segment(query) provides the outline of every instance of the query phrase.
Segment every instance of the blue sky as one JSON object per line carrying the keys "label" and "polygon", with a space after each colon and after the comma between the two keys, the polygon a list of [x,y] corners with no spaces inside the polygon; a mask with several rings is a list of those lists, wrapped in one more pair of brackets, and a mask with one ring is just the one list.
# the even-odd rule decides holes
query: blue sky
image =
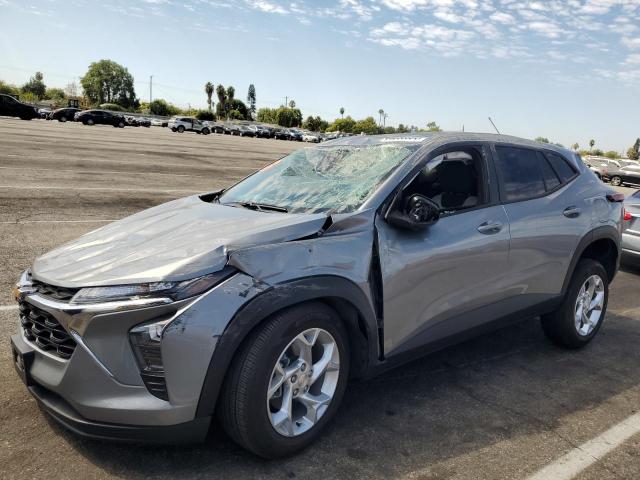
{"label": "blue sky", "polygon": [[342,105],[353,117],[375,116],[381,107],[388,113],[388,124],[406,123],[422,126],[434,119],[446,130],[491,131],[487,116],[491,116],[502,132],[531,138],[541,135],[569,146],[576,141],[584,147],[592,137],[602,149],[626,150],[640,134],[640,0],[334,0],[330,1],[240,0],[0,0],[0,79],[21,85],[36,70],[42,70],[48,85],[62,87],[84,74],[89,63],[106,57],[125,65],[135,77],[137,94],[143,99],[149,99],[149,75],[154,75],[154,98],[161,97],[182,106],[205,107],[204,82],[235,86],[238,98],[244,98],[250,82],[256,85],[258,106],[278,106],[286,96],[294,99],[305,115],[316,114],[332,120]]}

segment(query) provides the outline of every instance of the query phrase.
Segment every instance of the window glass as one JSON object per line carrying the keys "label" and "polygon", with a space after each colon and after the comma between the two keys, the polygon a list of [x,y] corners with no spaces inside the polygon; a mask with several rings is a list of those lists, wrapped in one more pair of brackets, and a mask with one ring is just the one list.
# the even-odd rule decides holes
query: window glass
{"label": "window glass", "polygon": [[551,191],[561,184],[561,183],[557,175],[545,157],[541,154],[538,155],[543,177],[547,191]]}
{"label": "window glass", "polygon": [[523,200],[539,196],[545,194],[545,186],[542,174],[542,170],[539,165],[539,160],[534,150],[509,147],[496,147],[497,154],[497,166],[502,178],[504,199],[507,201],[514,201]]}
{"label": "window glass", "polygon": [[565,159],[558,155],[553,153],[545,152],[545,154],[547,157],[563,183],[567,181],[575,175],[575,172]]}
{"label": "window glass", "polygon": [[391,143],[375,145],[340,145],[325,147],[305,148],[294,152],[281,160],[262,169],[224,192],[218,200],[222,204],[245,203],[262,203],[286,208],[289,213],[318,213],[322,212],[345,213],[357,210],[392,171],[419,148],[419,144],[400,144]]}
{"label": "window glass", "polygon": [[430,160],[426,165],[404,190],[405,198],[418,193],[429,198],[439,205],[442,215],[450,214],[462,210],[476,207],[484,203],[482,176],[482,158],[480,152],[475,149],[471,148],[467,150],[458,150],[444,153]]}

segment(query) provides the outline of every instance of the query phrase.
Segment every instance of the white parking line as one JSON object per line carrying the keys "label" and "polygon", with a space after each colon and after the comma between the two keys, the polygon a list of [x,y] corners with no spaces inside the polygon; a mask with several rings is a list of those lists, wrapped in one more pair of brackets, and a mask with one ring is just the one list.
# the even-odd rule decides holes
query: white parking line
{"label": "white parking line", "polygon": [[591,465],[602,459],[608,453],[612,451],[634,435],[640,432],[640,411],[624,420],[595,438],[579,446],[531,476],[526,480],[570,480]]}
{"label": "white parking line", "polygon": [[0,311],[10,311],[18,309],[18,305],[0,305]]}
{"label": "white parking line", "polygon": [[33,189],[38,190],[49,190],[90,191],[129,191],[134,192],[157,193],[180,193],[195,194],[203,191],[192,190],[172,189],[164,189],[166,190],[157,189],[121,188],[101,187],[77,187],[55,186],[33,185],[34,186],[27,185],[23,186],[11,185],[0,185],[0,189],[14,189],[29,190]]}
{"label": "white parking line", "polygon": [[99,170],[67,169],[37,168],[27,168],[8,166],[0,166],[0,169],[5,169],[18,170],[22,173],[30,171],[42,171],[64,173],[74,173],[97,174],[115,174],[127,176],[132,175],[161,175],[175,177],[193,177],[200,178],[203,176],[201,175],[179,174],[175,173],[149,172],[137,172],[110,170]]}
{"label": "white parking line", "polygon": [[98,219],[94,220],[26,220],[4,221],[0,221],[0,224],[9,224],[16,225],[27,224],[50,223],[107,223],[117,221],[114,219]]}

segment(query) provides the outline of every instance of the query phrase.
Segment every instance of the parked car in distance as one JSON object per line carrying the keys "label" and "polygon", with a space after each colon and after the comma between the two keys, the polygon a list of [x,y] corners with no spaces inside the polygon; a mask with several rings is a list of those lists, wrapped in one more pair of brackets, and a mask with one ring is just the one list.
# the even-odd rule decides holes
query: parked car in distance
{"label": "parked car in distance", "polygon": [[30,105],[24,103],[9,95],[4,94],[0,94],[0,116],[18,117],[23,120],[30,120],[38,117],[38,112],[36,108]]}
{"label": "parked car in distance", "polygon": [[[77,433],[95,438],[175,442],[205,439],[215,412],[232,439],[259,456],[273,458],[293,454],[315,441],[337,412],[349,379],[368,378],[453,342],[515,322],[541,317],[543,332],[557,345],[576,350],[592,341],[605,321],[609,289],[619,266],[624,196],[596,179],[573,152],[554,146],[502,135],[441,132],[348,137],[323,146],[306,146],[226,189],[174,200],[99,228],[36,258],[15,286],[19,332],[11,337],[11,357],[23,382],[55,421]],[[581,366],[591,357],[573,354],[570,361]],[[599,349],[616,348],[605,341]],[[412,377],[411,382],[430,380]]]}
{"label": "parked car in distance", "polygon": [[640,185],[640,166],[629,165],[620,168],[616,170],[608,171],[603,178],[608,178],[612,186],[636,185]]}
{"label": "parked car in distance", "polygon": [[270,137],[270,133],[268,129],[260,125],[251,125],[247,128],[251,129],[254,132],[254,136],[258,138],[268,138]]}
{"label": "parked car in distance", "polygon": [[224,125],[220,124],[221,123],[214,122],[211,126],[211,131],[216,133],[219,134],[224,134],[225,132],[225,130]]}
{"label": "parked car in distance", "polygon": [[39,118],[47,120],[52,111],[50,108],[39,108],[38,110],[38,114]]}
{"label": "parked car in distance", "polygon": [[302,137],[303,135],[302,131],[299,130],[294,128],[289,128],[288,131],[289,139],[293,141],[302,141]]}
{"label": "parked car in distance", "polygon": [[291,138],[289,134],[288,130],[282,128],[280,129],[275,129],[274,132],[274,138],[280,140],[290,140]]}
{"label": "parked car in distance", "polygon": [[210,128],[203,124],[203,122],[193,117],[174,116],[170,119],[168,123],[168,127],[174,132],[182,133],[186,131],[191,131],[200,134],[208,135],[210,132]]}
{"label": "parked car in distance", "polygon": [[155,118],[151,118],[150,123],[151,121],[151,126],[166,127],[168,126],[168,120]]}
{"label": "parked car in distance", "polygon": [[72,107],[63,107],[65,108],[60,108],[53,111],[49,117],[50,120],[57,120],[61,122],[73,121],[76,113],[81,111],[81,109]]}
{"label": "parked car in distance", "polygon": [[240,136],[241,132],[239,125],[235,124],[226,124],[225,126],[226,130],[225,134],[226,133],[228,132],[229,134],[237,136]]}
{"label": "parked car in distance", "polygon": [[632,194],[626,197],[624,204],[625,212],[622,236],[622,250],[625,255],[625,260],[638,264],[640,259],[640,189]]}
{"label": "parked car in distance", "polygon": [[322,140],[321,139],[320,135],[315,133],[309,132],[305,132],[302,136],[302,141],[312,143],[318,143]]}
{"label": "parked car in distance", "polygon": [[247,125],[238,125],[239,133],[240,137],[255,137],[256,135],[256,131],[249,126]]}
{"label": "parked car in distance", "polygon": [[108,111],[96,109],[89,110],[86,110],[75,113],[74,118],[75,122],[80,122],[85,125],[111,125],[118,128],[124,128],[127,124],[125,117],[120,114],[116,114]]}

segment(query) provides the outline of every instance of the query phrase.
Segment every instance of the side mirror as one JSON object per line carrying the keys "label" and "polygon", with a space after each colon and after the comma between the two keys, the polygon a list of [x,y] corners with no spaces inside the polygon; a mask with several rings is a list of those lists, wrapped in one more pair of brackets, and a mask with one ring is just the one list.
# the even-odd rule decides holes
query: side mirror
{"label": "side mirror", "polygon": [[416,231],[421,230],[437,222],[440,216],[440,209],[437,204],[427,197],[418,194],[414,194],[409,197],[398,196],[388,211],[385,220],[392,225],[402,229]]}

